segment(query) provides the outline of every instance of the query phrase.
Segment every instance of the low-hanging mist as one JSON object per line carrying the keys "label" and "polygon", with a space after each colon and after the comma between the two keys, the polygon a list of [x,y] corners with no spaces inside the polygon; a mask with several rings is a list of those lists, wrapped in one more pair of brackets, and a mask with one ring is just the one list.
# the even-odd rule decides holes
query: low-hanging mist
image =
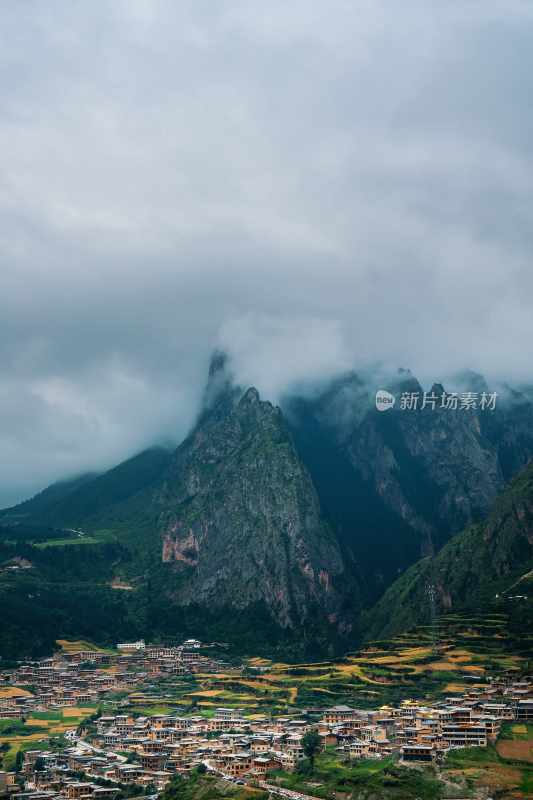
{"label": "low-hanging mist", "polygon": [[2,9],[0,141],[5,155],[0,186],[0,357],[0,505],[8,505],[62,476],[106,468],[153,442],[179,442],[197,415],[210,353],[218,346],[230,354],[236,379],[276,402],[295,386],[314,387],[352,368],[361,372],[409,367],[426,385],[469,367],[485,375],[489,384],[531,382],[529,347],[533,335],[531,249],[532,170],[531,45],[533,10],[522,2],[456,3],[270,3],[267,14],[257,2],[201,4],[148,0],[81,5],[55,0],[42,8],[17,3]]}

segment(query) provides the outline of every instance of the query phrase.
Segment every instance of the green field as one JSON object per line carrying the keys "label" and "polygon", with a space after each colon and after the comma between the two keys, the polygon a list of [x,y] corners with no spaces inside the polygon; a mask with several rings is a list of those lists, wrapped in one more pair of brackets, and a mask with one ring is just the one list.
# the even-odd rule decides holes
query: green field
{"label": "green field", "polygon": [[10,719],[0,720],[0,760],[2,764],[1,768],[5,770],[12,770],[15,763],[16,755],[19,750],[38,749],[45,749],[50,747],[51,742],[63,747],[62,736],[65,731],[76,727],[96,710],[95,707],[83,707],[79,706],[42,712],[33,712],[31,716],[24,720],[16,719]]}
{"label": "green field", "polygon": [[527,751],[532,752],[533,738],[521,743],[527,746],[507,756],[502,755],[502,743],[501,736],[496,746],[491,745],[486,748],[468,748],[453,750],[448,753],[442,769],[443,778],[461,781],[469,792],[477,792],[488,793],[499,798],[527,798],[533,783],[533,762],[523,758]]}
{"label": "green field", "polygon": [[417,770],[399,765],[394,758],[363,760],[347,762],[340,759],[334,752],[327,751],[318,756],[313,769],[305,761],[300,770],[291,773],[283,772],[274,773],[273,780],[283,787],[328,800],[334,797],[347,797],[352,796],[365,800],[373,798],[388,798],[399,800],[418,798],[422,800],[434,800],[442,795],[442,787],[435,772],[431,769]]}
{"label": "green field", "polygon": [[469,617],[458,614],[440,618],[437,629],[425,627],[389,640],[372,642],[364,649],[332,662],[290,664],[255,658],[248,659],[243,670],[229,669],[217,674],[198,674],[185,681],[170,681],[159,685],[158,697],[162,701],[162,688],[164,684],[164,701],[193,705],[199,709],[208,709],[220,705],[237,707],[252,713],[279,713],[295,707],[320,706],[325,707],[340,703],[369,707],[397,703],[404,699],[431,699],[462,692],[475,685],[485,685],[487,674],[504,670],[519,671],[527,669],[527,662],[520,647],[506,635],[506,621],[504,617]]}

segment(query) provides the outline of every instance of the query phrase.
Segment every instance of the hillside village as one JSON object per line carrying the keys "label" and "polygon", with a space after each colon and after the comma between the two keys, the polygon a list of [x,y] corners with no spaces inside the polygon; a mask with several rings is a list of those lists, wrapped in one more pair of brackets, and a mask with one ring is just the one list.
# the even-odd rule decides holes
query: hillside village
{"label": "hillside village", "polygon": [[[533,724],[533,683],[529,677],[505,674],[493,675],[462,692],[428,704],[407,698],[399,704],[366,709],[340,705],[291,709],[290,713],[250,713],[248,709],[218,706],[207,715],[194,708],[170,714],[144,714],[135,710],[135,701],[143,701],[145,689],[171,676],[217,673],[230,668],[223,658],[211,655],[216,647],[190,639],[177,646],[148,645],[143,641],[118,644],[115,651],[88,649],[65,650],[39,662],[21,664],[0,673],[0,722],[5,728],[66,709],[91,709],[76,726],[64,728],[59,746],[24,747],[17,759],[16,769],[0,771],[0,796],[31,800],[128,797],[140,794],[157,795],[177,773],[186,776],[199,767],[229,782],[259,786],[281,794],[269,774],[294,771],[309,753],[305,735],[315,731],[316,751],[330,749],[348,762],[360,759],[381,759],[394,756],[403,764],[440,764],[452,748],[485,747],[496,741],[503,723]],[[126,700],[105,702],[126,692]],[[113,714],[103,709],[112,705]]]}

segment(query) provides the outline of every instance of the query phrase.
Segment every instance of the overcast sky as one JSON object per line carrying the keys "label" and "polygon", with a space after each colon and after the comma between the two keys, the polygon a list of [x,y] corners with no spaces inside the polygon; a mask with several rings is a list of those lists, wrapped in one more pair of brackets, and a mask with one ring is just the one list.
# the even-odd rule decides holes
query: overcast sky
{"label": "overcast sky", "polygon": [[11,502],[64,475],[110,465],[157,439],[182,436],[193,421],[210,351],[220,345],[233,355],[238,376],[274,400],[293,380],[322,377],[348,367],[378,360],[436,378],[465,366],[522,381],[532,379],[533,275],[533,4],[528,0],[326,0],[193,0],[46,0],[0,4],[0,505]]}

